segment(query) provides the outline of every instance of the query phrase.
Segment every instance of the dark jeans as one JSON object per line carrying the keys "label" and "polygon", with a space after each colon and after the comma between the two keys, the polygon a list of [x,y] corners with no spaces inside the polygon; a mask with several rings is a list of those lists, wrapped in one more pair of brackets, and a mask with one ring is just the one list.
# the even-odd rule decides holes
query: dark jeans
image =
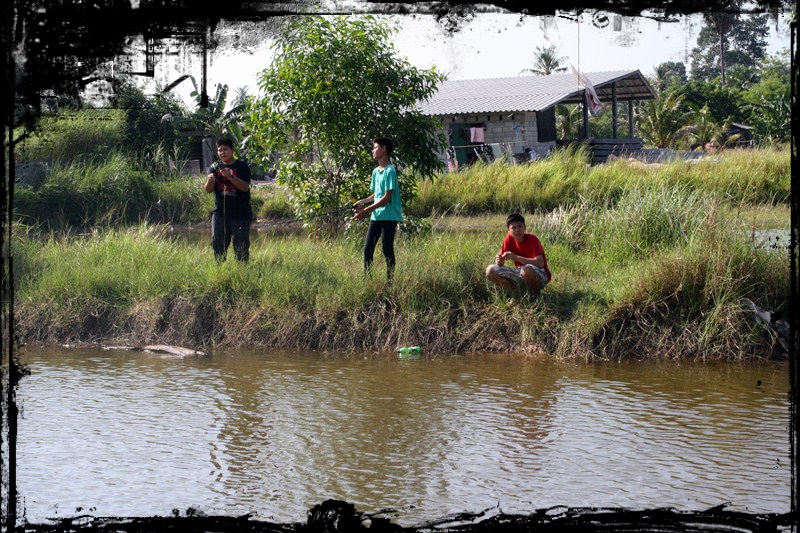
{"label": "dark jeans", "polygon": [[364,250],[364,260],[365,272],[370,271],[373,260],[374,252],[378,240],[382,238],[382,251],[386,261],[387,271],[387,278],[391,278],[395,267],[394,240],[398,221],[381,221],[371,220],[369,224]]}
{"label": "dark jeans", "polygon": [[215,212],[212,214],[211,229],[211,243],[215,258],[219,261],[224,261],[226,258],[226,252],[232,240],[235,254],[237,260],[245,262],[249,261],[249,251],[250,241],[249,236],[251,220],[239,220],[227,219],[222,215]]}

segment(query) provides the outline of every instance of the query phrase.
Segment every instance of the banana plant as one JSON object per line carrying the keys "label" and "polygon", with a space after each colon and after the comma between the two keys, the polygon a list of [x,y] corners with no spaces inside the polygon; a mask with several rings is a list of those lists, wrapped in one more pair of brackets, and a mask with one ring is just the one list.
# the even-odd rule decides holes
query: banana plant
{"label": "banana plant", "polygon": [[229,89],[227,84],[220,84],[216,86],[215,97],[209,100],[206,107],[202,107],[202,97],[198,90],[194,77],[188,76],[195,89],[189,94],[196,102],[196,109],[189,116],[175,116],[165,115],[161,121],[171,121],[181,128],[195,129],[200,133],[204,147],[214,153],[216,140],[226,136],[232,138],[237,149],[238,156],[242,157],[245,150],[246,139],[240,121],[243,117],[246,107],[246,103],[241,103],[225,111]]}

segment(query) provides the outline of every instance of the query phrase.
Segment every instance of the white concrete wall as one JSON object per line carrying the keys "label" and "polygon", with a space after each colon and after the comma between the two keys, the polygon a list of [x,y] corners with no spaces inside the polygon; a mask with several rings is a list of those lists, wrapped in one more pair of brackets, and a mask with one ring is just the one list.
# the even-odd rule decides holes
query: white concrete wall
{"label": "white concrete wall", "polygon": [[[540,157],[547,155],[554,146],[556,142],[539,143],[537,133],[536,116],[535,112],[519,112],[515,113],[495,113],[483,114],[451,115],[440,117],[442,124],[442,131],[449,139],[449,126],[455,124],[462,124],[483,123],[485,127],[485,143],[511,143],[511,149],[514,154],[525,153],[525,149],[529,148]],[[441,152],[439,156],[442,160],[446,160],[446,154]],[[518,127],[515,135],[514,126]]]}

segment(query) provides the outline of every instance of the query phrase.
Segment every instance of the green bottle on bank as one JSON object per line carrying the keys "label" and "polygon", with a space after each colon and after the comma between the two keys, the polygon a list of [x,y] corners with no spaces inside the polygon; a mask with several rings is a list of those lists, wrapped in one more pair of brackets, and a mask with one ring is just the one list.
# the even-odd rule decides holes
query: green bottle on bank
{"label": "green bottle on bank", "polygon": [[396,351],[402,354],[412,354],[421,353],[421,347],[419,346],[405,346],[400,348]]}

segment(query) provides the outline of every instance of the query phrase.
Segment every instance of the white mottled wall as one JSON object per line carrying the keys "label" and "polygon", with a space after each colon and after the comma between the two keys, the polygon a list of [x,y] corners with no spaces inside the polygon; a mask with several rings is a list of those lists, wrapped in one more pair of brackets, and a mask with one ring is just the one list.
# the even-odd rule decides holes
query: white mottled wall
{"label": "white mottled wall", "polygon": [[[483,123],[486,129],[485,134],[485,143],[511,143],[513,154],[524,153],[526,148],[533,150],[541,157],[546,155],[556,143],[552,142],[540,143],[537,136],[536,114],[532,112],[517,112],[515,113],[494,113],[484,114],[450,115],[441,117],[443,132],[449,139],[449,125],[454,124],[464,124]],[[445,160],[447,156],[443,153],[439,153],[440,158]],[[517,134],[513,129],[517,125]]]}

